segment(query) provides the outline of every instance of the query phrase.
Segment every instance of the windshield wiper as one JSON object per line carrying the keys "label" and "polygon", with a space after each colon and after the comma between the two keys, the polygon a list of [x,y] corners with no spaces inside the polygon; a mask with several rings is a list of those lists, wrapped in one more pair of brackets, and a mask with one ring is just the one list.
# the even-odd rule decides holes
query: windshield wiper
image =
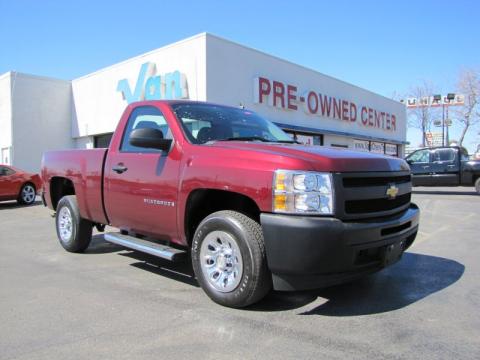
{"label": "windshield wiper", "polygon": [[282,143],[297,144],[302,144],[299,141],[295,140],[277,140],[274,142]]}
{"label": "windshield wiper", "polygon": [[220,141],[260,141],[264,142],[283,143],[298,143],[297,141],[293,140],[272,140],[257,136],[245,136],[243,137],[233,137],[222,139],[217,140]]}
{"label": "windshield wiper", "polygon": [[244,136],[242,137],[232,137],[223,139],[219,139],[219,141],[256,141],[269,142],[271,141],[267,139],[262,137],[254,136]]}

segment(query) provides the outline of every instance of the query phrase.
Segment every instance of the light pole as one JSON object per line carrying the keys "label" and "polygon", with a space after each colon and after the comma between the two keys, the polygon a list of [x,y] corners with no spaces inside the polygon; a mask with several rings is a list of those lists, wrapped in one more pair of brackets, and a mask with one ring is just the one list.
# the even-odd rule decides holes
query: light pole
{"label": "light pole", "polygon": [[442,96],[438,94],[433,96],[433,100],[436,102],[442,101],[442,146],[445,146],[445,132],[444,128],[445,122],[445,109],[444,104],[442,100]]}
{"label": "light pole", "polygon": [[[433,100],[438,103],[440,100],[442,104],[442,146],[445,146],[445,105],[446,107],[446,117],[448,120],[448,108],[452,100],[454,100],[456,95],[455,93],[448,93],[446,98],[448,101],[447,105],[440,95],[435,95],[433,96]],[[449,134],[448,127],[450,123],[450,120],[447,125],[446,138],[446,142],[448,147],[449,139]]]}
{"label": "light pole", "polygon": [[448,121],[446,125],[447,125],[446,134],[446,139],[447,147],[449,144],[449,126],[451,125],[451,121],[449,120],[448,111],[449,106],[452,100],[454,100],[456,95],[455,93],[448,93],[447,96],[448,101],[446,115],[447,113],[446,117]]}

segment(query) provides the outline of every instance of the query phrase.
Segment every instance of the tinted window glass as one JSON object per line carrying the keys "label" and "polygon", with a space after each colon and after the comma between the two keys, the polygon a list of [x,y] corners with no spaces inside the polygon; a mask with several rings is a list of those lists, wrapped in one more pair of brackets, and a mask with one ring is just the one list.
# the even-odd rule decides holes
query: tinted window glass
{"label": "tinted window glass", "polygon": [[131,145],[128,140],[132,131],[136,129],[147,128],[152,128],[161,130],[165,139],[172,139],[172,135],[169,127],[162,113],[155,107],[147,106],[149,107],[140,107],[135,109],[131,114],[126,127],[122,140],[120,151],[125,152],[162,152],[162,150],[141,148]]}
{"label": "tinted window glass", "polygon": [[453,149],[439,149],[435,151],[434,156],[434,161],[443,162],[453,162],[455,158],[455,150]]}

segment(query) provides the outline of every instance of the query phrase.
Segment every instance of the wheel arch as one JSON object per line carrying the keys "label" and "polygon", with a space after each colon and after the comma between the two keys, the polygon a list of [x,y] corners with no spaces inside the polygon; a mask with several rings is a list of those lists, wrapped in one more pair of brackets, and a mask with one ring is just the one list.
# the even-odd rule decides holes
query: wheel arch
{"label": "wheel arch", "polygon": [[239,212],[249,217],[258,222],[260,221],[260,209],[256,202],[251,198],[241,193],[223,190],[205,188],[203,189],[197,189],[191,192],[188,196],[185,207],[183,227],[187,244],[191,245],[194,233],[197,227],[203,219],[212,213],[223,210],[231,210]]}
{"label": "wheel arch", "polygon": [[50,179],[49,192],[50,190],[50,200],[53,208],[56,209],[59,201],[63,196],[70,195],[76,195],[75,187],[73,181],[67,178],[63,177],[55,176]]}

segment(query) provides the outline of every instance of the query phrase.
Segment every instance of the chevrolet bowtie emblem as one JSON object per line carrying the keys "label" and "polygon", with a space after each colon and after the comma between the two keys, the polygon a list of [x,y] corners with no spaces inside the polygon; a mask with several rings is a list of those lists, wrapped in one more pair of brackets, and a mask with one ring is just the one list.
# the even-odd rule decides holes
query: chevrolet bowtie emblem
{"label": "chevrolet bowtie emblem", "polygon": [[399,191],[398,187],[395,186],[395,184],[391,184],[388,188],[386,192],[386,196],[387,195],[389,199],[395,199]]}

